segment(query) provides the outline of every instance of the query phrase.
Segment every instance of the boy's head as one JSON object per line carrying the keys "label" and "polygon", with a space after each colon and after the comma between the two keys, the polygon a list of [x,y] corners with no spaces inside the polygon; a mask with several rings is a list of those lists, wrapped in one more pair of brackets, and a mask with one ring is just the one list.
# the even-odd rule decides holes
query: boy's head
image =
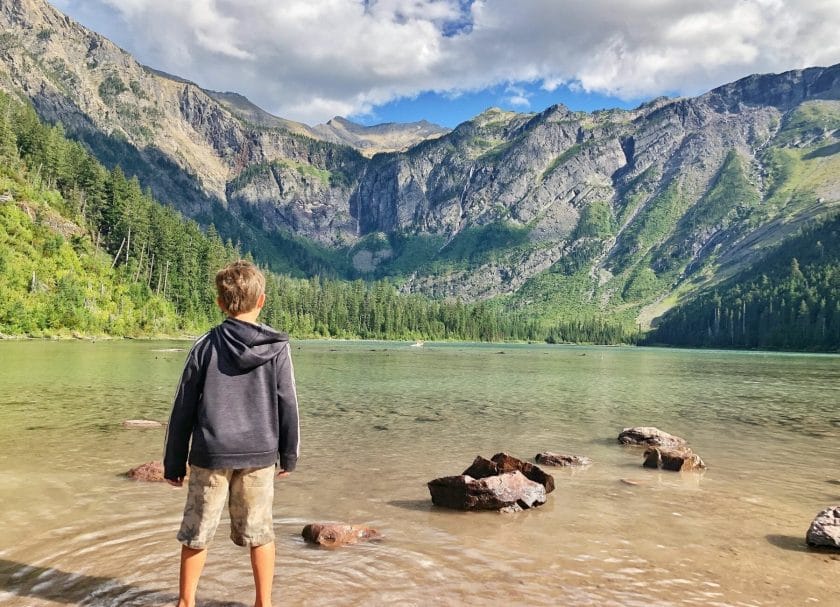
{"label": "boy's head", "polygon": [[236,316],[259,310],[264,305],[265,277],[253,263],[245,260],[239,260],[228,264],[217,273],[215,279],[218,296],[217,302],[224,312],[232,316]]}

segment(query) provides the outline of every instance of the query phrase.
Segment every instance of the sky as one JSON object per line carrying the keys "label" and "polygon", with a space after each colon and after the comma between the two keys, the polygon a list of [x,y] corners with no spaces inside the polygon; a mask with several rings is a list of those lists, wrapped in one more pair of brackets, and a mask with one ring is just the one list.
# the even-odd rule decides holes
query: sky
{"label": "sky", "polygon": [[613,107],[630,108],[657,96],[693,96],[747,75],[840,63],[840,0],[50,0],[55,7],[132,53],[141,63],[192,80],[206,89],[237,92],[275,115],[313,125],[339,115],[364,124],[426,120],[451,128],[492,106],[523,112],[538,112],[557,102],[584,111]]}

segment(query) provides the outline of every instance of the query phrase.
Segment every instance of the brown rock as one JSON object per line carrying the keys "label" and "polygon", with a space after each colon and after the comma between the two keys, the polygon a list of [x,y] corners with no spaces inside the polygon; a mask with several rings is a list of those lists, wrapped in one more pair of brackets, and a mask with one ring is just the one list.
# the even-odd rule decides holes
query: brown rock
{"label": "brown rock", "polygon": [[542,484],[545,488],[546,493],[551,493],[555,488],[554,478],[537,466],[514,457],[506,453],[498,453],[491,458],[491,461],[495,463],[500,474],[515,471],[519,471],[530,480]]}
{"label": "brown rock", "polygon": [[682,471],[701,470],[706,468],[705,464],[699,456],[686,447],[681,449],[652,448],[645,451],[645,456],[644,467],[661,469],[673,471]]}
{"label": "brown rock", "polygon": [[558,454],[551,452],[544,452],[536,455],[535,459],[538,464],[562,467],[581,467],[590,465],[592,461],[590,458],[582,456],[563,454]]}
{"label": "brown rock", "polygon": [[434,504],[438,506],[463,510],[495,510],[513,512],[541,505],[546,502],[546,488],[543,484],[531,480],[518,470],[477,479],[464,475],[437,478],[427,484]]}
{"label": "brown rock", "polygon": [[310,523],[305,526],[301,535],[307,542],[331,548],[356,543],[360,541],[378,540],[382,537],[377,530],[365,526],[329,523]]}
{"label": "brown rock", "polygon": [[137,481],[152,482],[164,482],[164,469],[162,463],[159,461],[152,461],[140,465],[129,470],[126,474],[129,478]]}
{"label": "brown rock", "polygon": [[498,465],[493,461],[487,459],[479,455],[475,459],[471,465],[461,474],[477,479],[498,475],[499,471]]}
{"label": "brown rock", "polygon": [[816,547],[824,547],[840,549],[840,506],[832,506],[820,512],[812,522],[806,535],[806,541],[809,546]]}
{"label": "brown rock", "polygon": [[657,447],[670,447],[674,448],[685,447],[687,443],[685,439],[662,431],[654,427],[632,427],[634,428],[624,428],[618,437],[618,441],[623,444],[638,445],[643,445]]}

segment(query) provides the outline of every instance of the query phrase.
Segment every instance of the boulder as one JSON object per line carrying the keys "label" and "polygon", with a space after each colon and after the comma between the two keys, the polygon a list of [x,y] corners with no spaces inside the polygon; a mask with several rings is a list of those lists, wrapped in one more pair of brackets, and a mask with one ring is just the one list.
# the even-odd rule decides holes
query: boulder
{"label": "boulder", "polygon": [[515,471],[519,471],[529,480],[542,484],[545,488],[546,493],[550,493],[555,489],[554,478],[545,472],[537,466],[514,457],[506,453],[498,453],[489,460],[480,456],[476,457],[472,464],[462,474],[476,479],[480,479]]}
{"label": "boulder", "polygon": [[538,464],[562,467],[581,467],[591,465],[592,461],[589,457],[565,454],[558,454],[551,452],[543,452],[536,455],[535,459]]}
{"label": "boulder", "polygon": [[157,428],[161,428],[164,424],[158,421],[137,419],[130,420],[122,421],[122,428],[134,429]]}
{"label": "boulder", "polygon": [[644,467],[668,470],[673,471],[682,471],[701,470],[706,468],[705,464],[699,456],[686,447],[679,449],[657,448],[656,447],[645,451]]}
{"label": "boulder", "polygon": [[360,541],[378,540],[382,537],[377,530],[365,526],[334,523],[309,523],[303,529],[301,535],[307,542],[331,548],[356,543]]}
{"label": "boulder", "polygon": [[618,441],[623,444],[651,446],[654,447],[669,447],[676,448],[685,447],[687,443],[685,439],[670,434],[662,431],[654,427],[634,427],[623,429],[618,437]]}
{"label": "boulder", "polygon": [[159,461],[149,461],[129,470],[126,474],[129,478],[137,481],[152,482],[164,482],[164,469],[162,463]]}
{"label": "boulder", "polygon": [[809,546],[816,547],[827,547],[836,549],[840,549],[840,506],[832,506],[820,512],[812,522],[806,534],[806,541]]}
{"label": "boulder", "polygon": [[428,485],[433,503],[438,506],[462,510],[497,510],[507,512],[514,512],[545,504],[547,489],[543,484],[529,479],[519,470],[476,479],[467,475],[443,477],[430,481]]}

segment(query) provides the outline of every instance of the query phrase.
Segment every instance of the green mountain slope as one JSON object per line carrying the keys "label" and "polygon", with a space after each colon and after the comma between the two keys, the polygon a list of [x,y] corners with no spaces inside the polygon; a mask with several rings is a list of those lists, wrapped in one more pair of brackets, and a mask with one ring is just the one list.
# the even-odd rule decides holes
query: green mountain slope
{"label": "green mountain slope", "polygon": [[648,338],[651,343],[691,346],[764,348],[798,350],[840,351],[840,215],[835,215],[805,229],[781,244],[763,260],[724,282],[669,311]]}

